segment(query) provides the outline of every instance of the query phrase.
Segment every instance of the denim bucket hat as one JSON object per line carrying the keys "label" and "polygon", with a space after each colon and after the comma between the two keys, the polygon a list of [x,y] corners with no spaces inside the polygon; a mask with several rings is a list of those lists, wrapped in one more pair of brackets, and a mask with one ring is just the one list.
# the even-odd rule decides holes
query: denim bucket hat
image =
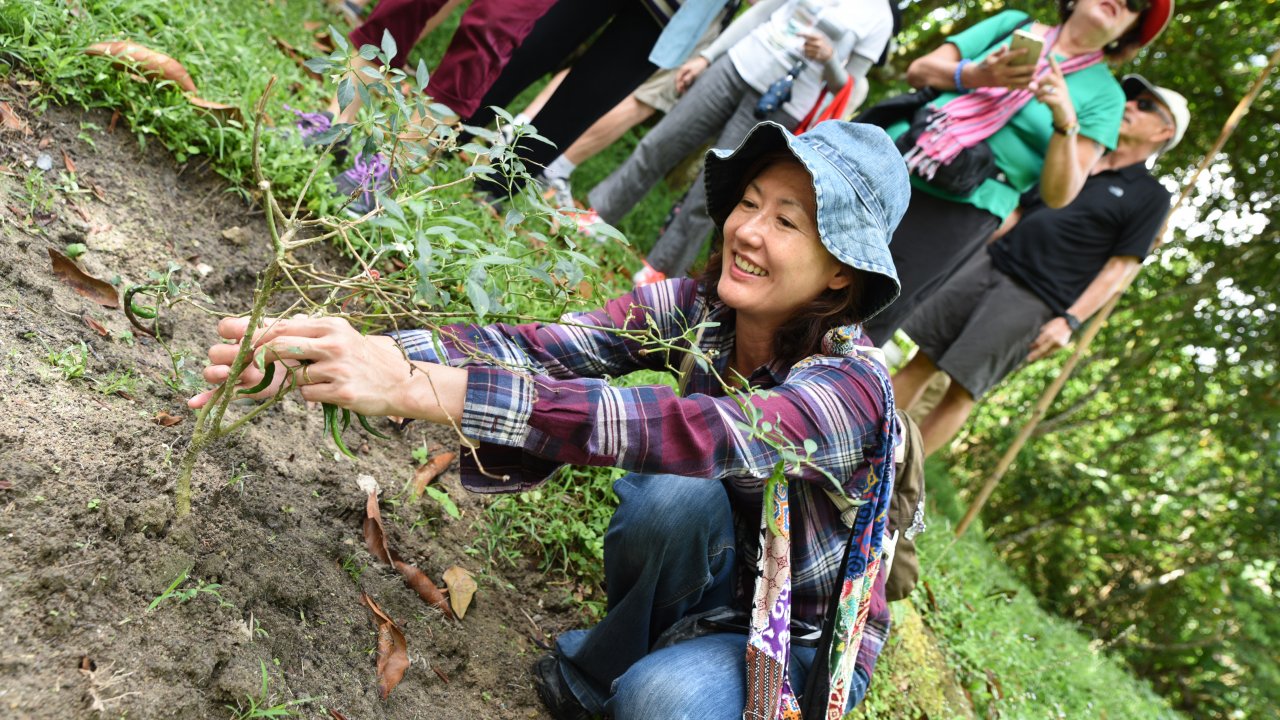
{"label": "denim bucket hat", "polygon": [[839,261],[865,273],[865,284],[860,310],[865,321],[897,299],[901,288],[888,244],[909,203],[911,192],[908,174],[900,153],[883,129],[873,125],[833,120],[821,123],[798,137],[775,122],[763,122],[754,127],[735,150],[713,149],[706,156],[705,181],[708,213],[720,228],[738,202],[752,164],[763,155],[785,151],[796,157],[812,177],[816,201],[818,234],[823,245]]}

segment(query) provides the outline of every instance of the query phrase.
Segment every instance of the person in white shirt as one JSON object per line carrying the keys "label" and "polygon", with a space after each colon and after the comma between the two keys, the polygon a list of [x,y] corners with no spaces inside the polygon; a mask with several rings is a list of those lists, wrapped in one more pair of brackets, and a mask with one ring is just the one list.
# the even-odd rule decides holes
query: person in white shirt
{"label": "person in white shirt", "polygon": [[[644,196],[651,187],[686,156],[712,139],[716,148],[733,148],[760,120],[771,120],[794,129],[819,99],[824,87],[836,92],[848,81],[864,86],[867,71],[883,53],[894,31],[890,0],[761,0],[734,22],[715,43],[684,64],[676,74],[677,91],[684,96],[643,139],[629,159],[589,193],[589,202],[601,221],[616,225]],[[702,175],[698,176],[674,220],[660,237],[635,281],[640,284],[686,273],[715,225],[706,214]],[[794,76],[790,99],[761,116],[755,111],[763,93],[797,66],[801,69]]]}

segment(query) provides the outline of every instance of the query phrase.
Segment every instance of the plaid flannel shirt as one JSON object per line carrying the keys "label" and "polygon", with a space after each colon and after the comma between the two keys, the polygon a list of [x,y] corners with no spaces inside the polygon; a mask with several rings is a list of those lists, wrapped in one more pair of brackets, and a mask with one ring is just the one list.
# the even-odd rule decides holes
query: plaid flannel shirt
{"label": "plaid flannel shirt", "polygon": [[[734,311],[722,305],[707,307],[695,281],[684,279],[649,285],[610,301],[601,310],[566,314],[558,324],[451,326],[438,331],[408,330],[393,334],[410,359],[466,367],[468,378],[461,432],[479,444],[474,453],[463,452],[461,471],[464,486],[476,492],[509,492],[532,488],[565,463],[617,467],[640,473],[671,473],[723,481],[730,494],[740,546],[739,592],[751,598],[764,484],[780,458],[778,450],[742,429],[747,417],[708,367],[693,366],[683,398],[668,386],[615,387],[606,380],[641,369],[678,371],[683,354],[668,347],[687,348],[699,321],[708,324],[698,344],[717,373],[726,378],[734,342]],[[749,379],[753,387],[769,392],[750,396],[748,400],[797,447],[809,438],[818,444],[810,460],[838,480],[849,497],[864,497],[869,477],[863,447],[878,440],[884,399],[878,381],[864,363],[842,357],[816,356],[793,368],[775,364],[757,369]],[[832,481],[809,465],[789,470],[790,477],[806,481],[792,484],[793,542],[793,617],[819,625],[830,604],[849,533],[823,489]],[[863,692],[888,630],[889,618],[880,578],[857,663]]]}

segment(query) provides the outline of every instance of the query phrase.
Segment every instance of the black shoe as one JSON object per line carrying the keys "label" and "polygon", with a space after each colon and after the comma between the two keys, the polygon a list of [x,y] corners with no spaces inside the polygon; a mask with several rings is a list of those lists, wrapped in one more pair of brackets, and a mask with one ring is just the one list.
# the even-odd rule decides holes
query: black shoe
{"label": "black shoe", "polygon": [[537,694],[549,711],[552,717],[558,720],[591,720],[592,716],[583,706],[566,683],[559,669],[559,656],[554,653],[547,653],[537,660],[532,669],[534,684]]}

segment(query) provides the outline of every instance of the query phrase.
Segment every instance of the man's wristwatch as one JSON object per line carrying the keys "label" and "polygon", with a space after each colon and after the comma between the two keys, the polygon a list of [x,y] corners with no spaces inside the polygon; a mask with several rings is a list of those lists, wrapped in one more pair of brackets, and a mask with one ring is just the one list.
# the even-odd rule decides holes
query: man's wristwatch
{"label": "man's wristwatch", "polygon": [[1082,324],[1078,318],[1069,312],[1064,312],[1061,316],[1066,322],[1073,333],[1078,332]]}
{"label": "man's wristwatch", "polygon": [[1055,122],[1052,127],[1055,133],[1068,137],[1073,137],[1079,134],[1080,128],[1079,121],[1074,121],[1065,127],[1059,127]]}

